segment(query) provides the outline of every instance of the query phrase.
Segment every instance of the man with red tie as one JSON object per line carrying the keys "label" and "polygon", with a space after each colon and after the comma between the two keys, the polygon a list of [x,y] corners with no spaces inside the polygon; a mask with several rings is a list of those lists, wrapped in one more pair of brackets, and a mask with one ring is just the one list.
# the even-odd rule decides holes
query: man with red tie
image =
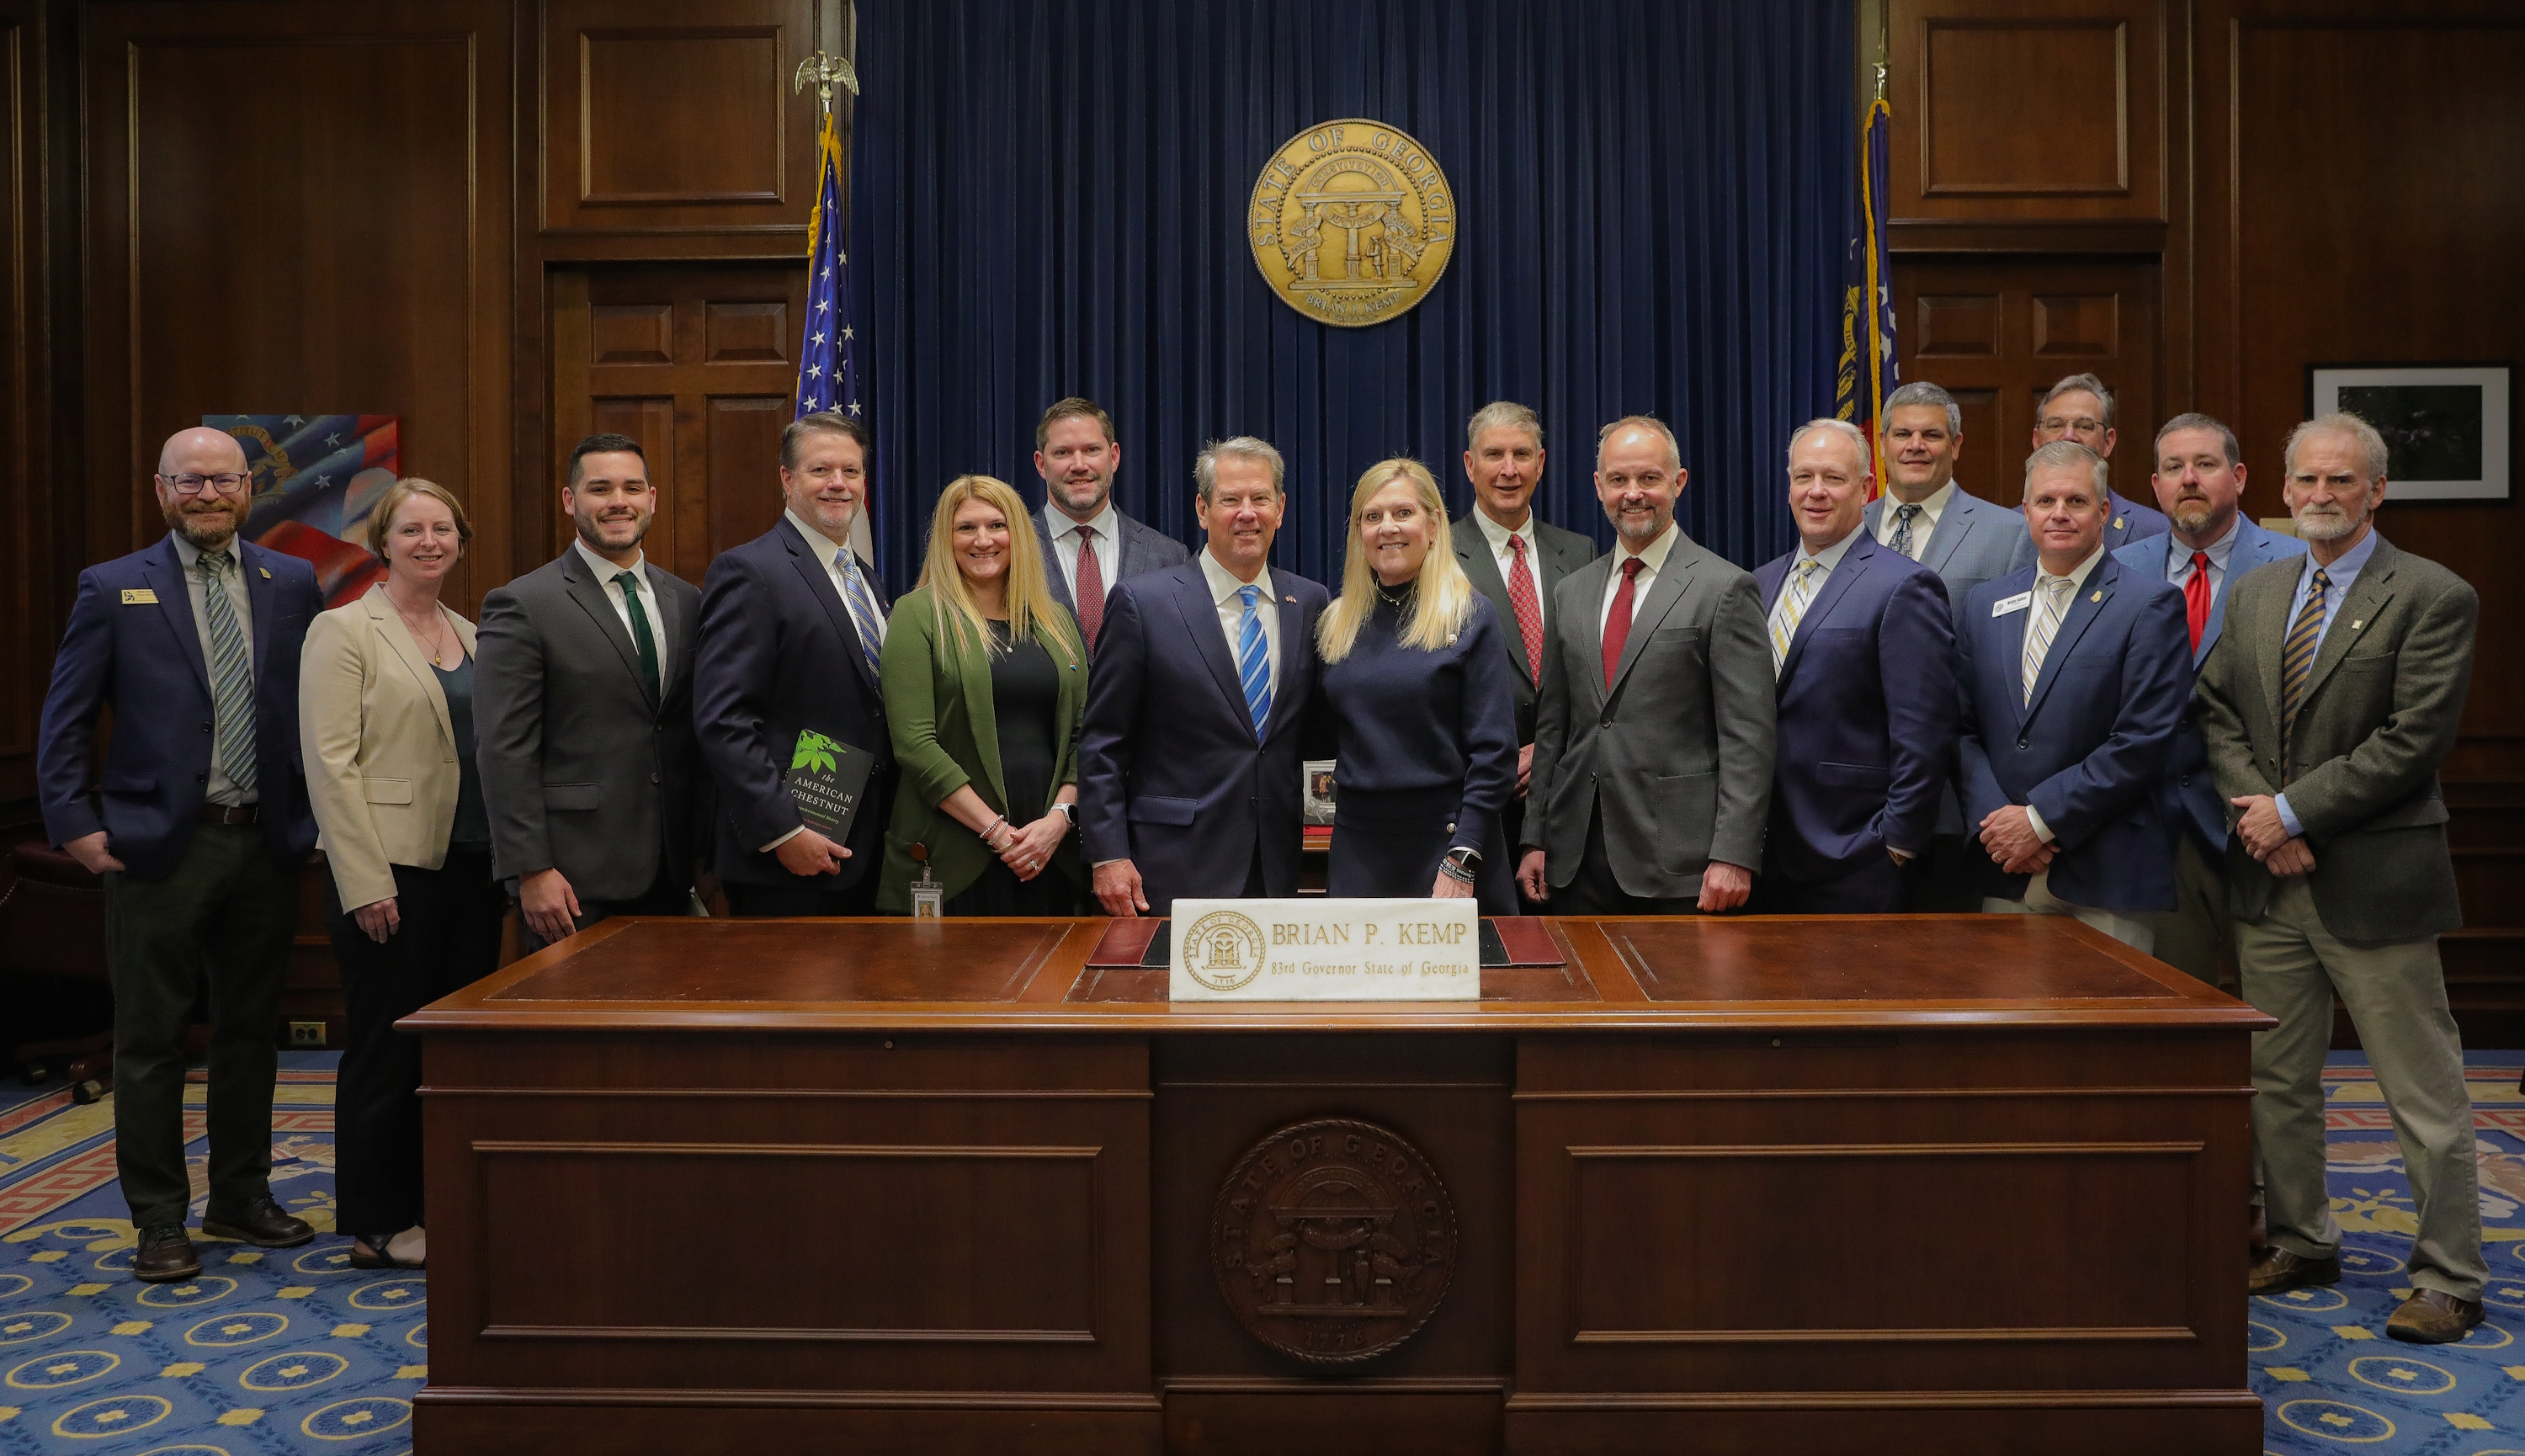
{"label": "man with red tie", "polygon": [[[2172,529],[2127,544],[2114,553],[2117,562],[2183,589],[2195,675],[2221,635],[2227,585],[2259,566],[2304,554],[2304,542],[2261,528],[2239,512],[2247,475],[2235,434],[2222,423],[2204,414],[2181,414],[2157,431],[2152,486]],[[2154,914],[2154,955],[2208,983],[2221,982],[2221,953],[2232,959],[2233,930],[2225,876],[2228,843],[2227,807],[2217,792],[2194,707],[2187,700],[2161,795],[2165,819],[2176,830],[2176,909]]]}
{"label": "man with red tie", "polygon": [[1109,593],[1120,579],[1185,563],[1190,555],[1184,544],[1121,513],[1111,499],[1121,454],[1110,414],[1089,399],[1069,396],[1051,405],[1039,421],[1034,465],[1046,485],[1046,503],[1037,522],[1046,575],[1055,599],[1073,614],[1091,657],[1101,633]]}
{"label": "man with red tie", "polygon": [[[1518,843],[1529,785],[1549,601],[1560,581],[1598,555],[1591,538],[1547,523],[1532,509],[1546,463],[1543,427],[1534,411],[1520,404],[1500,400],[1484,407],[1468,421],[1462,464],[1473,489],[1474,507],[1453,523],[1452,535],[1458,560],[1476,589],[1489,599],[1500,622],[1510,629],[1500,634],[1510,660],[1519,756],[1517,788],[1501,815],[1506,842]],[[1539,907],[1528,901],[1519,907],[1534,914]]]}
{"label": "man with red tie", "polygon": [[1660,914],[1725,911],[1745,904],[1761,858],[1773,776],[1775,690],[1762,607],[1753,577],[1684,535],[1673,518],[1687,477],[1673,433],[1656,419],[1629,416],[1600,433],[1597,493],[1617,533],[1616,549],[1563,579],[1551,600],[1519,879],[1523,893],[1560,914]]}

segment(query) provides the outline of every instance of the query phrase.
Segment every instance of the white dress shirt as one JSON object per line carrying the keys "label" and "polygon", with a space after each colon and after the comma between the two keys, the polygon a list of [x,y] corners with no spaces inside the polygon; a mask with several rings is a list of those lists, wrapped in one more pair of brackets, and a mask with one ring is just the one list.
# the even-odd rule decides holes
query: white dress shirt
{"label": "white dress shirt", "polygon": [[1633,606],[1634,613],[1646,599],[1665,561],[1682,535],[1680,527],[1669,522],[1667,528],[1644,549],[1635,553],[1630,551],[1627,542],[1621,542],[1613,556],[1608,582],[1601,601],[1599,618],[1600,637],[1617,592],[1625,586],[1623,564],[1632,555],[1638,556],[1645,565],[1637,575]]}
{"label": "white dress shirt", "polygon": [[1075,604],[1079,547],[1082,543],[1080,533],[1082,527],[1096,531],[1095,550],[1103,580],[1109,592],[1117,579],[1119,518],[1109,496],[1097,516],[1084,523],[1077,522],[1056,505],[1047,506],[1046,517],[1052,527],[1052,540],[1069,599]]}
{"label": "white dress shirt", "polygon": [[619,567],[596,554],[581,538],[574,538],[573,545],[606,592],[607,597],[636,649],[638,634],[632,628],[629,608],[618,578],[625,571],[631,572],[655,647],[661,690],[670,678],[668,642],[663,630],[663,621],[654,587],[645,574],[645,555],[635,551],[635,561],[628,567]]}
{"label": "white dress shirt", "polygon": [[1260,588],[1256,608],[1265,649],[1273,700],[1276,704],[1280,691],[1282,655],[1278,604],[1268,567],[1262,568],[1252,584],[1237,579],[1207,547],[1195,553],[1216,606],[1217,616],[1226,640],[1230,662],[1236,663],[1244,610],[1241,589],[1249,584]]}
{"label": "white dress shirt", "polygon": [[[1915,560],[1923,559],[1929,541],[1944,512],[1951,503],[1957,488],[1953,478],[1919,503],[1920,513],[1911,522],[1911,557]],[[1891,545],[1899,526],[1899,510],[1904,503],[1889,491],[1884,497],[1875,535],[1880,543]]]}
{"label": "white dress shirt", "polygon": [[[171,533],[179,561],[206,672],[211,672],[217,658],[205,613],[205,582],[199,564],[204,554],[178,531]],[[223,586],[235,616],[249,672],[253,671],[253,622],[250,589],[246,581],[242,555],[233,537],[222,553],[227,560],[223,572]],[[259,802],[259,789],[240,789],[223,768],[228,735],[222,731],[215,735],[205,800],[216,807],[235,807]]]}
{"label": "white dress shirt", "polygon": [[2229,573],[2229,562],[2240,535],[2242,519],[2240,515],[2218,540],[2205,548],[2196,548],[2184,545],[2178,537],[2168,534],[2166,580],[2180,589],[2186,587],[2194,570],[2193,558],[2197,549],[2205,552],[2209,560],[2209,592],[2212,605],[2218,600]]}
{"label": "white dress shirt", "polygon": [[[2047,581],[2066,579],[2070,585],[2063,599],[2061,624],[2065,626],[2065,620],[2085,582],[2104,556],[2102,544],[2064,577],[2055,577],[2038,564],[2033,588],[2033,599],[2028,608],[2028,630],[2032,626],[2031,614],[2041,611]],[[2052,843],[2055,837],[2037,810],[2029,803],[2025,807],[2029,825],[2041,842]],[[2056,635],[2046,652],[2046,666],[2050,651],[2060,647]]]}
{"label": "white dress shirt", "polygon": [[[1495,560],[1503,583],[1512,582],[1517,554],[1510,544],[1511,537],[1523,540],[1526,566],[1534,589],[1538,626],[1548,628],[1549,597],[1539,557],[1539,544],[1534,514],[1529,510],[1525,520],[1513,532],[1500,526],[1476,506],[1472,516]],[[1512,618],[1507,625],[1513,629],[1516,625]]]}

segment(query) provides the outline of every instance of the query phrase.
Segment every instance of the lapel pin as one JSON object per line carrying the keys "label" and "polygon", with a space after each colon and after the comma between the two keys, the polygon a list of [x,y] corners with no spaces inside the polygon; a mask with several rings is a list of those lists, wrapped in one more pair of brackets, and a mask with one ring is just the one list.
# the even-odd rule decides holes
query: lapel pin
{"label": "lapel pin", "polygon": [[2354,620],[2351,625],[2352,629],[2357,629],[2363,626],[2363,619],[2361,620]]}
{"label": "lapel pin", "polygon": [[2126,528],[2126,518],[2116,517],[2112,524],[2112,527],[2117,530]]}
{"label": "lapel pin", "polygon": [[265,579],[272,579],[272,574],[270,568],[259,568],[262,576]]}
{"label": "lapel pin", "polygon": [[1296,605],[1298,600],[1292,595],[1285,595],[1284,600],[1287,604]]}
{"label": "lapel pin", "polygon": [[2104,597],[2100,588],[2091,594],[2091,602],[2101,603]]}

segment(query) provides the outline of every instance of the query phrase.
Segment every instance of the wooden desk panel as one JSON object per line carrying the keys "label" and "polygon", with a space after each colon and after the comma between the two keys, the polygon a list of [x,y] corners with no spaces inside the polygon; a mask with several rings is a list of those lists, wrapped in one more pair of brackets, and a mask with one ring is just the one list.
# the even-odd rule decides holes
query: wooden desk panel
{"label": "wooden desk panel", "polygon": [[[422,1011],[433,1243],[433,1381],[417,1402],[421,1452],[679,1451],[718,1446],[1004,1451],[1939,1451],[2024,1443],[2050,1451],[2256,1450],[2260,1411],[2244,1381],[2247,1036],[2264,1018],[2074,923],[2046,917],[1555,921],[1569,966],[1487,973],[1478,1004],[1168,1005],[1163,974],[1086,967],[1104,922],[610,922]],[[1418,1147],[1451,1191],[1462,1247],[1444,1300],[1411,1341],[1355,1373],[1301,1367],[1247,1335],[1218,1297],[1203,1231],[1222,1178],[1254,1140],[1292,1122],[1328,1115],[1372,1121]],[[731,1220],[760,1230],[759,1252],[729,1251]]]}

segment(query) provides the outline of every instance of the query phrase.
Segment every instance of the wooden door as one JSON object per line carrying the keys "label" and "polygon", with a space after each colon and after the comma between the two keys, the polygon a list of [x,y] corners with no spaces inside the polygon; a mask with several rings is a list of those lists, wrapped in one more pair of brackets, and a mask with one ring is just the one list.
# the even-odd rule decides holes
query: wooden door
{"label": "wooden door", "polygon": [[716,553],[767,531],[779,515],[778,439],[793,415],[800,330],[808,279],[802,261],[680,266],[589,265],[557,270],[552,277],[553,438],[553,552],[567,543],[570,527],[557,504],[570,450],[589,433],[616,431],[641,441],[660,501],[646,549],[652,559],[698,584]]}
{"label": "wooden door", "polygon": [[1964,449],[1956,475],[1964,488],[1987,499],[2017,504],[2038,401],[2056,379],[2075,373],[2094,373],[2115,392],[2117,440],[2111,462],[2114,487],[2127,497],[2153,504],[2149,479],[2155,425],[2161,420],[2157,377],[2159,267],[2153,259],[2084,261],[2001,257],[1897,259],[1893,268],[1901,379],[1938,382],[1955,396],[1962,410]]}

